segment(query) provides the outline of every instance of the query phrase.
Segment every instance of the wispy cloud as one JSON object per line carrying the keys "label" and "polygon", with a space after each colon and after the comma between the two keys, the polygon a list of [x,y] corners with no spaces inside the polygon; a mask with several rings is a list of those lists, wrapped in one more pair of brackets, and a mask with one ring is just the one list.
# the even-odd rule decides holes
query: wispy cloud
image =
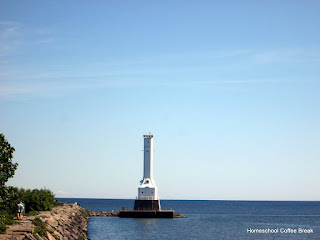
{"label": "wispy cloud", "polygon": [[[21,96],[50,96],[74,91],[117,87],[138,87],[161,86],[173,87],[186,86],[201,86],[226,84],[230,85],[239,84],[251,84],[286,83],[297,80],[290,73],[280,76],[270,73],[274,67],[282,66],[288,69],[298,68],[300,63],[312,63],[319,62],[320,57],[319,52],[312,49],[275,49],[262,51],[254,49],[241,49],[183,53],[173,53],[156,56],[149,56],[137,59],[121,59],[116,62],[100,62],[88,63],[84,61],[53,66],[40,66],[33,65],[29,67],[13,66],[0,69],[0,99],[10,99]],[[249,72],[253,72],[258,64],[261,69],[254,75],[250,76]],[[51,34],[51,31],[47,29],[42,35]],[[7,26],[16,24],[8,23]]]}
{"label": "wispy cloud", "polygon": [[37,44],[44,44],[53,43],[55,40],[54,36],[54,32],[52,28],[48,27],[44,27],[36,29],[33,32],[34,38],[35,40],[33,41]]}
{"label": "wispy cloud", "polygon": [[129,86],[128,82],[112,80],[109,79],[105,81],[89,81],[91,80],[75,82],[62,80],[48,81],[34,81],[18,82],[0,83],[0,99],[6,99],[11,100],[18,99],[22,98],[23,99],[30,97],[39,97],[48,96],[50,97],[81,90],[85,90],[105,88],[112,87],[118,87]]}
{"label": "wispy cloud", "polygon": [[15,85],[8,84],[0,86],[0,99],[6,99],[10,100],[19,99],[23,99],[33,97],[56,97],[61,95],[79,91],[89,91],[97,89],[118,88],[143,87],[184,87],[207,86],[212,86],[248,84],[263,84],[285,82],[289,82],[293,80],[265,78],[235,79],[229,79],[215,78],[199,79],[192,81],[184,81],[184,79],[171,80],[173,79],[150,81],[146,79],[133,78],[129,79],[116,79],[104,78],[106,79],[79,81],[34,81],[22,82]]}
{"label": "wispy cloud", "polygon": [[36,41],[37,44],[45,44],[54,42],[54,38],[52,37],[48,37],[46,38],[42,38]]}
{"label": "wispy cloud", "polygon": [[19,49],[20,50],[24,47],[29,47],[33,44],[47,44],[55,41],[52,28],[27,29],[22,23],[13,21],[0,21],[0,60],[2,63],[6,63],[5,58],[12,56],[17,55]]}
{"label": "wispy cloud", "polygon": [[33,92],[32,86],[31,88],[29,88],[25,86],[16,87],[12,86],[1,86],[0,91],[0,97],[3,98],[11,98],[11,97],[23,94],[28,94]]}
{"label": "wispy cloud", "polygon": [[251,57],[252,61],[259,64],[281,63],[291,63],[308,62],[312,63],[313,62],[320,62],[320,59],[319,48],[311,49],[292,48],[288,49],[276,49],[265,51],[255,52]]}
{"label": "wispy cloud", "polygon": [[7,21],[0,21],[0,57],[3,57],[12,55],[16,50],[21,43],[21,39],[22,35],[21,30],[22,24],[18,23],[19,22]]}

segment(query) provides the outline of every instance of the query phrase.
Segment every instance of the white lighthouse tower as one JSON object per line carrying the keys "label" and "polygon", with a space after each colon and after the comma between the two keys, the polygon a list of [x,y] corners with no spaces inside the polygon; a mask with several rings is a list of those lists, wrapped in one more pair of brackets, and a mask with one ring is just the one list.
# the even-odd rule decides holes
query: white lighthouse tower
{"label": "white lighthouse tower", "polygon": [[153,136],[151,133],[148,135],[143,135],[144,139],[144,162],[143,181],[142,179],[138,188],[138,197],[135,202],[135,210],[161,210],[160,203],[158,196],[158,191],[153,178]]}

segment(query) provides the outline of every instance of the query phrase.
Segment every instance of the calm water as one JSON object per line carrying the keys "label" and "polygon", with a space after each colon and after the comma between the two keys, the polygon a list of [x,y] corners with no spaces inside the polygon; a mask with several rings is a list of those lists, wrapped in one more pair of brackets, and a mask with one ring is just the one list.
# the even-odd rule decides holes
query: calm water
{"label": "calm water", "polygon": [[[186,218],[164,219],[140,219],[101,217],[92,217],[88,225],[89,238],[92,240],[111,239],[211,239],[320,239],[320,202],[293,202],[283,201],[279,202],[271,201],[215,201],[161,200],[161,205],[162,209],[172,209],[188,217]],[[107,211],[124,209],[133,209],[134,200],[116,199],[65,199],[59,198],[58,200],[70,203],[78,202],[82,206],[90,210],[99,211]],[[278,229],[279,233],[247,233],[247,228],[256,229]],[[313,233],[281,233],[279,232],[289,228],[299,230],[299,228],[306,229],[313,229]]]}

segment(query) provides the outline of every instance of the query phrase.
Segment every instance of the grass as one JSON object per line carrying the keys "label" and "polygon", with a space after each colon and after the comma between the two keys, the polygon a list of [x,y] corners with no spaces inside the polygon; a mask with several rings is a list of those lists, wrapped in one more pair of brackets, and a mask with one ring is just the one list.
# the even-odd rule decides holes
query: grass
{"label": "grass", "polygon": [[84,209],[80,209],[81,214],[86,218],[89,216],[89,211]]}
{"label": "grass", "polygon": [[0,213],[0,234],[5,234],[6,232],[7,227],[8,229],[7,225],[10,225],[21,224],[20,222],[13,219],[14,217],[14,215],[11,215],[5,212],[1,212],[3,213]]}
{"label": "grass", "polygon": [[45,223],[38,217],[36,218],[31,222],[36,226],[40,226],[38,227],[45,228],[46,227],[46,223]]}
{"label": "grass", "polygon": [[90,240],[89,237],[88,239],[86,235],[82,235],[77,239],[80,240]]}
{"label": "grass", "polygon": [[37,228],[36,226],[33,232],[33,234],[37,234],[43,237],[47,237],[47,235],[46,230],[42,228],[37,226]]}
{"label": "grass", "polygon": [[39,213],[41,212],[37,211],[34,210],[29,212],[23,215],[27,216],[35,216],[41,214]]}
{"label": "grass", "polygon": [[34,234],[39,234],[41,236],[47,237],[47,233],[48,229],[47,228],[47,224],[43,222],[40,218],[36,217],[38,218],[36,218],[31,222],[36,226],[33,233]]}

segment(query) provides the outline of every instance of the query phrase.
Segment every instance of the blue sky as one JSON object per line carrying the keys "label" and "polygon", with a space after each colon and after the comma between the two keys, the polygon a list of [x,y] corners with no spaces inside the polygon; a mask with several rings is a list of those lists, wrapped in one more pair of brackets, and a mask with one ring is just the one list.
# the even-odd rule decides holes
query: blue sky
{"label": "blue sky", "polygon": [[161,198],[179,199],[276,200],[319,200],[320,114],[319,108],[320,96],[320,30],[319,1],[294,1],[287,1],[149,1],[57,1],[53,2],[35,1],[0,1],[0,130],[16,149],[14,160],[20,164],[15,176],[8,184],[28,188],[50,188],[60,197],[135,198],[143,167],[143,135],[152,132],[154,136],[154,175]]}

